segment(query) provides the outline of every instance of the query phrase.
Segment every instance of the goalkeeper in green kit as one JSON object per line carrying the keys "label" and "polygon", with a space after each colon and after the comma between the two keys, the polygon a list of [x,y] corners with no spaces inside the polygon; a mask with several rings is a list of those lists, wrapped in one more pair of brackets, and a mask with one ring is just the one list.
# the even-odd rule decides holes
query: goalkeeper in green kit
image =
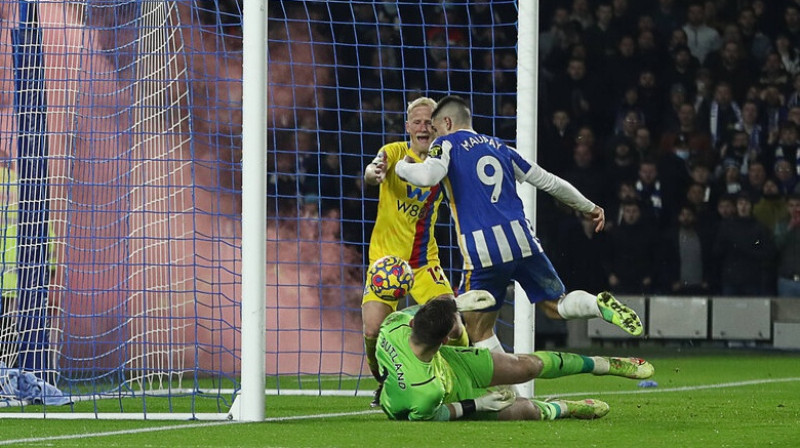
{"label": "goalkeeper in green kit", "polygon": [[480,348],[444,346],[448,339],[458,337],[461,330],[459,311],[479,309],[494,304],[494,299],[484,291],[472,292],[456,299],[435,299],[422,306],[415,306],[390,314],[382,323],[377,344],[377,358],[384,385],[380,400],[381,407],[391,420],[425,420],[444,421],[467,418],[510,420],[551,420],[568,417],[587,419],[598,418],[608,414],[608,404],[598,400],[568,401],[564,400],[547,402],[517,397],[508,385],[521,383],[537,378],[553,378],[582,373],[619,376],[635,379],[650,378],[655,370],[649,362],[636,358],[590,357],[571,353],[539,351],[529,355],[498,353]]}

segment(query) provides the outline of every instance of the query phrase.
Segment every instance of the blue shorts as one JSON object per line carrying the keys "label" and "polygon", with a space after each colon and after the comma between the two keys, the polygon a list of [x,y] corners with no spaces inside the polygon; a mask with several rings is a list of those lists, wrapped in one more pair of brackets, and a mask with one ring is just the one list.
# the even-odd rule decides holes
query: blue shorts
{"label": "blue shorts", "polygon": [[500,309],[504,302],[508,285],[513,281],[519,282],[531,303],[557,299],[565,293],[565,287],[544,251],[531,256],[486,268],[476,269],[464,272],[458,290],[459,294],[471,290],[480,289],[489,291],[496,298],[496,305],[483,311],[496,311]]}

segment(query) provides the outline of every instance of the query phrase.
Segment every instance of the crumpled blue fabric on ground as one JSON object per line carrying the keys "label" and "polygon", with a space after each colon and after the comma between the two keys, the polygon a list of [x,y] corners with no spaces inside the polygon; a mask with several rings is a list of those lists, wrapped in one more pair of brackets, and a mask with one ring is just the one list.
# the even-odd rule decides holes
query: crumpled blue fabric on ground
{"label": "crumpled blue fabric on ground", "polygon": [[5,363],[0,361],[0,394],[7,396],[12,396],[19,400],[24,400],[32,404],[59,405],[69,404],[73,401],[64,396],[62,392],[56,387],[35,376],[33,373],[21,371],[20,369],[6,367]]}

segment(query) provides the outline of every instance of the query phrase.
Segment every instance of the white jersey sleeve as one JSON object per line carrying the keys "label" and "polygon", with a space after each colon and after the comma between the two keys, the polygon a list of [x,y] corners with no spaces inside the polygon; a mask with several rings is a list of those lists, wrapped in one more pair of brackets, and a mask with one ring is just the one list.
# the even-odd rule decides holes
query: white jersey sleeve
{"label": "white jersey sleeve", "polygon": [[563,179],[545,170],[535,163],[533,163],[523,158],[518,152],[513,151],[513,158],[516,181],[529,183],[538,189],[544,191],[570,207],[581,212],[589,213],[597,206],[586,197],[571,184]]}
{"label": "white jersey sleeve", "polygon": [[395,166],[396,174],[411,184],[422,187],[430,187],[439,183],[447,175],[450,156],[451,145],[449,141],[442,142],[441,146],[435,141],[427,158],[421,163],[409,163],[404,160],[399,160]]}

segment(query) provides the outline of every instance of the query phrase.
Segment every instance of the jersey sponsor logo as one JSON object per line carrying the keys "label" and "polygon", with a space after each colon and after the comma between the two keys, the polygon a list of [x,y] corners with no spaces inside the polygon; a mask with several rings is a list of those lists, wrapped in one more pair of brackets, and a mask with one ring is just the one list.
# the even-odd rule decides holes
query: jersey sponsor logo
{"label": "jersey sponsor logo", "polygon": [[415,204],[407,203],[401,200],[397,200],[397,210],[410,216],[414,218],[423,219],[427,216],[430,206],[427,204]]}
{"label": "jersey sponsor logo", "polygon": [[418,187],[413,187],[413,189],[411,185],[406,185],[407,189],[407,197],[411,199],[416,199],[421,202],[424,202],[430,194],[431,192],[430,190],[424,191]]}
{"label": "jersey sponsor logo", "polygon": [[[403,391],[406,387],[403,369],[403,364],[396,361],[399,355],[395,347],[390,344],[386,338],[382,338],[380,342],[381,349],[382,347],[390,357],[397,377],[398,387]],[[386,369],[384,369],[384,374],[387,374]]]}
{"label": "jersey sponsor logo", "polygon": [[437,158],[441,156],[442,150],[442,146],[438,144],[436,144],[429,148],[428,154],[430,157],[434,157]]}

